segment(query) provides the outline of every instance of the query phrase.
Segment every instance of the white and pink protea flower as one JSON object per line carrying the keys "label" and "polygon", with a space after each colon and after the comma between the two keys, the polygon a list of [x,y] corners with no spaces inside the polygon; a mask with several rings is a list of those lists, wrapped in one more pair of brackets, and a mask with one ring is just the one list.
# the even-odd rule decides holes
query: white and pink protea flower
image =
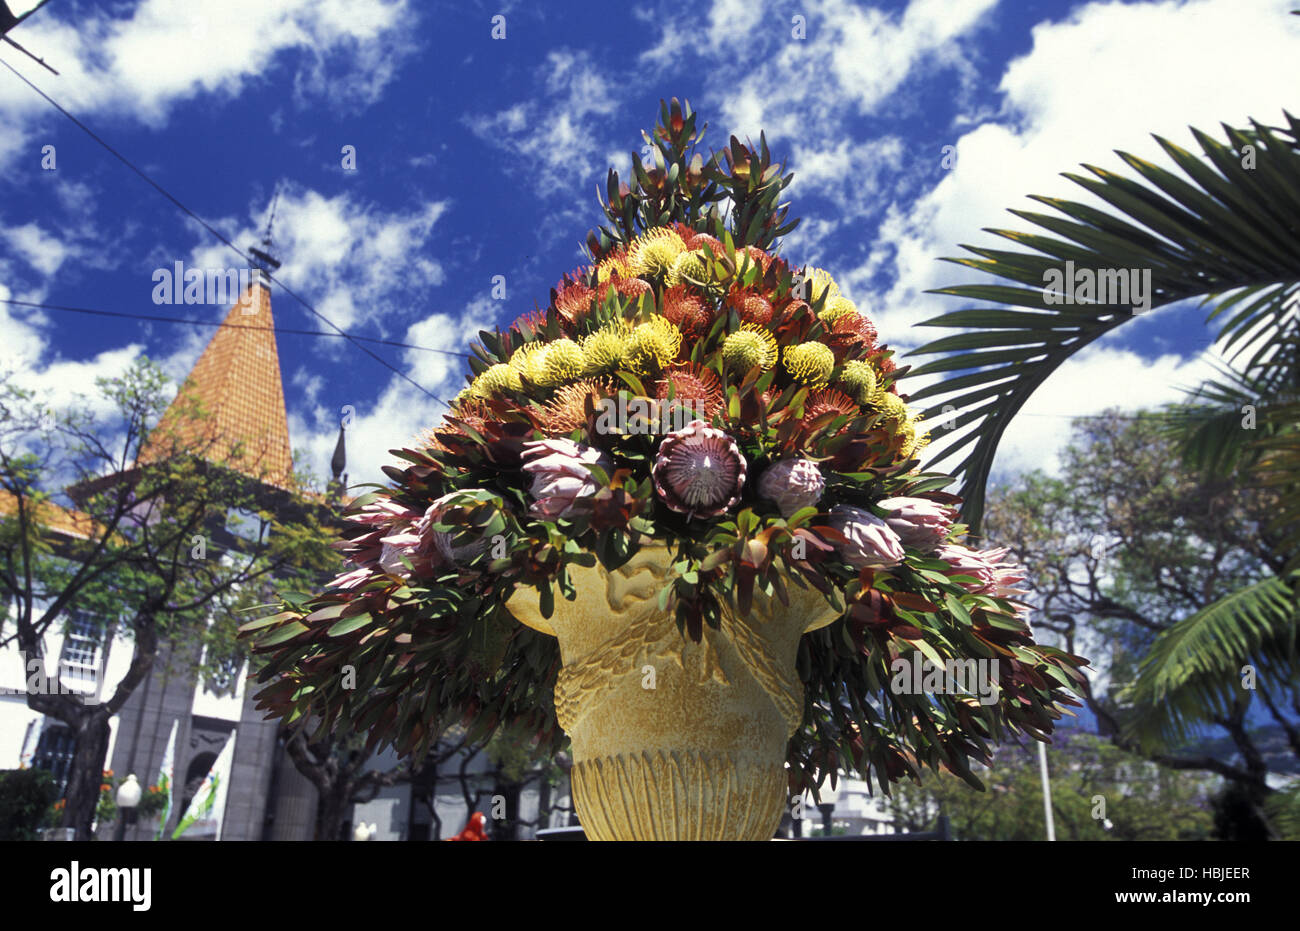
{"label": "white and pink protea flower", "polygon": [[1007,558],[1009,550],[1003,547],[979,551],[957,544],[945,544],[938,548],[936,555],[949,563],[952,568],[948,574],[972,577],[976,581],[959,583],[970,592],[1002,598],[1013,602],[1017,616],[1028,622],[1029,610],[1023,603],[1029,594],[1028,590],[1021,587],[1026,578],[1026,569]]}
{"label": "white and pink protea flower", "polygon": [[891,568],[900,564],[906,555],[898,535],[886,522],[867,511],[847,505],[835,505],[830,512],[830,525],[846,537],[848,542],[839,545],[840,555],[848,564],[857,568]]}
{"label": "white and pink protea flower", "polygon": [[382,538],[383,550],[378,563],[387,572],[405,577],[411,574],[402,561],[403,556],[417,569],[433,568],[443,564],[464,565],[486,549],[489,542],[480,536],[458,546],[453,544],[458,535],[453,532],[432,530],[434,525],[445,522],[446,513],[460,497],[482,490],[480,488],[453,492],[436,499],[417,520],[399,532]]}
{"label": "white and pink protea flower", "polygon": [[1017,616],[1028,624],[1031,610],[1025,602],[1030,593],[1028,589],[1021,587],[1026,580],[1027,570],[1019,564],[1006,558],[1008,551],[1005,547],[984,552],[985,558],[995,563],[993,581],[988,594],[1011,601]]}
{"label": "white and pink protea flower", "polygon": [[825,480],[815,462],[801,458],[791,458],[774,463],[763,473],[758,482],[757,489],[760,496],[776,503],[782,515],[787,518],[800,509],[816,505],[825,489]]}
{"label": "white and pink protea flower", "polygon": [[405,506],[390,498],[378,497],[362,507],[358,513],[348,515],[348,519],[354,522],[372,526],[390,527],[419,518],[419,512]]}
{"label": "white and pink protea flower", "polygon": [[608,455],[597,449],[561,437],[523,443],[524,471],[532,476],[531,493],[535,499],[529,510],[533,515],[549,520],[556,520],[571,513],[577,500],[595,494],[599,486],[586,466],[597,465],[607,470],[613,465]]}
{"label": "white and pink protea flower", "polygon": [[957,515],[956,509],[946,506],[925,498],[900,496],[883,499],[877,504],[890,512],[884,519],[899,537],[904,546],[911,547],[925,553],[930,553],[944,541]]}
{"label": "white and pink protea flower", "polygon": [[661,442],[652,470],[652,476],[656,492],[668,507],[691,518],[706,518],[722,514],[738,502],[747,475],[747,464],[735,441],[722,430],[711,427],[703,420],[693,420],[682,429],[669,434]]}
{"label": "white and pink protea flower", "polygon": [[946,573],[951,576],[968,576],[976,581],[958,583],[974,594],[990,594],[997,578],[997,563],[988,558],[993,551],[977,551],[960,544],[951,543],[940,545],[934,555],[950,564],[952,570]]}

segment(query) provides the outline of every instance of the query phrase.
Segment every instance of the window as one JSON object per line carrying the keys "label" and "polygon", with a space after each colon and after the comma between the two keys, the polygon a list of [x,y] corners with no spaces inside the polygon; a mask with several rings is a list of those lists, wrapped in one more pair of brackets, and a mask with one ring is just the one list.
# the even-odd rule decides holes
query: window
{"label": "window", "polygon": [[58,793],[61,797],[65,790],[75,750],[75,736],[69,728],[47,717],[32,762],[32,767],[50,772],[58,788]]}
{"label": "window", "polygon": [[244,663],[242,656],[235,656],[225,658],[217,662],[206,678],[205,689],[218,697],[225,695],[234,695],[238,685],[238,679]]}
{"label": "window", "polygon": [[104,625],[101,619],[89,615],[77,613],[69,621],[60,659],[60,674],[67,681],[84,683],[93,688],[97,680],[100,650],[104,632]]}

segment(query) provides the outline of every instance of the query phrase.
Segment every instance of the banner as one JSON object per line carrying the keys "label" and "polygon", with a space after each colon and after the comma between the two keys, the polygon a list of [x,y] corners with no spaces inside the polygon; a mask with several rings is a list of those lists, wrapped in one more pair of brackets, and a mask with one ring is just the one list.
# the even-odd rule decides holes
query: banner
{"label": "banner", "polygon": [[161,840],[173,807],[174,754],[177,735],[178,721],[174,720],[166,750],[160,769],[157,785],[165,794],[165,802],[160,814],[161,818],[158,834],[155,840]]}
{"label": "banner", "polygon": [[233,755],[236,735],[233,731],[192,800],[188,809],[172,835],[173,841],[189,830],[191,837],[210,836],[219,840],[233,760]]}

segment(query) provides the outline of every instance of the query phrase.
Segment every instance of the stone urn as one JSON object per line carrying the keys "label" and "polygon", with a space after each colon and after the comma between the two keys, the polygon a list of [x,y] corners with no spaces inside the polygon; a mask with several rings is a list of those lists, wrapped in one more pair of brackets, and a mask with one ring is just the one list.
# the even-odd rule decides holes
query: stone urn
{"label": "stone urn", "polygon": [[552,617],[542,618],[537,590],[520,587],[505,606],[521,623],[558,639],[563,664],[555,689],[556,717],[572,742],[574,764],[571,775],[574,804],[587,837],[594,840],[770,840],[779,824],[788,793],[785,763],[787,743],[802,721],[805,691],[795,669],[799,637],[834,621],[839,615],[816,590],[789,584],[789,607],[756,591],[750,615],[738,618],[725,604],[720,629],[706,627],[698,644],[681,634],[672,615],[658,609],[658,597],[672,570],[667,546],[643,547],[628,563],[612,574],[601,566],[568,568],[577,596],[573,602],[557,596]]}

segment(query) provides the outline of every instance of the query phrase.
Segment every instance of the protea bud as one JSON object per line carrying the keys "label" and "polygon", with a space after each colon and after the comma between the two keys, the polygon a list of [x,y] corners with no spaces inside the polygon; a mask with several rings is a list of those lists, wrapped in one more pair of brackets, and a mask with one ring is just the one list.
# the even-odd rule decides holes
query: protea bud
{"label": "protea bud", "polygon": [[906,556],[898,536],[885,521],[864,510],[846,505],[836,505],[830,512],[831,526],[847,538],[847,542],[839,547],[841,555],[848,564],[857,568],[891,568],[900,564]]}
{"label": "protea bud", "polygon": [[772,465],[760,477],[757,488],[759,495],[775,502],[784,517],[789,517],[801,508],[813,506],[819,501],[825,487],[825,481],[816,463],[808,459],[794,458],[780,461]]}
{"label": "protea bud", "polygon": [[956,510],[928,499],[913,497],[893,497],[879,501],[879,506],[892,512],[885,518],[886,523],[897,533],[903,544],[926,553],[933,551],[944,540],[956,517]]}

